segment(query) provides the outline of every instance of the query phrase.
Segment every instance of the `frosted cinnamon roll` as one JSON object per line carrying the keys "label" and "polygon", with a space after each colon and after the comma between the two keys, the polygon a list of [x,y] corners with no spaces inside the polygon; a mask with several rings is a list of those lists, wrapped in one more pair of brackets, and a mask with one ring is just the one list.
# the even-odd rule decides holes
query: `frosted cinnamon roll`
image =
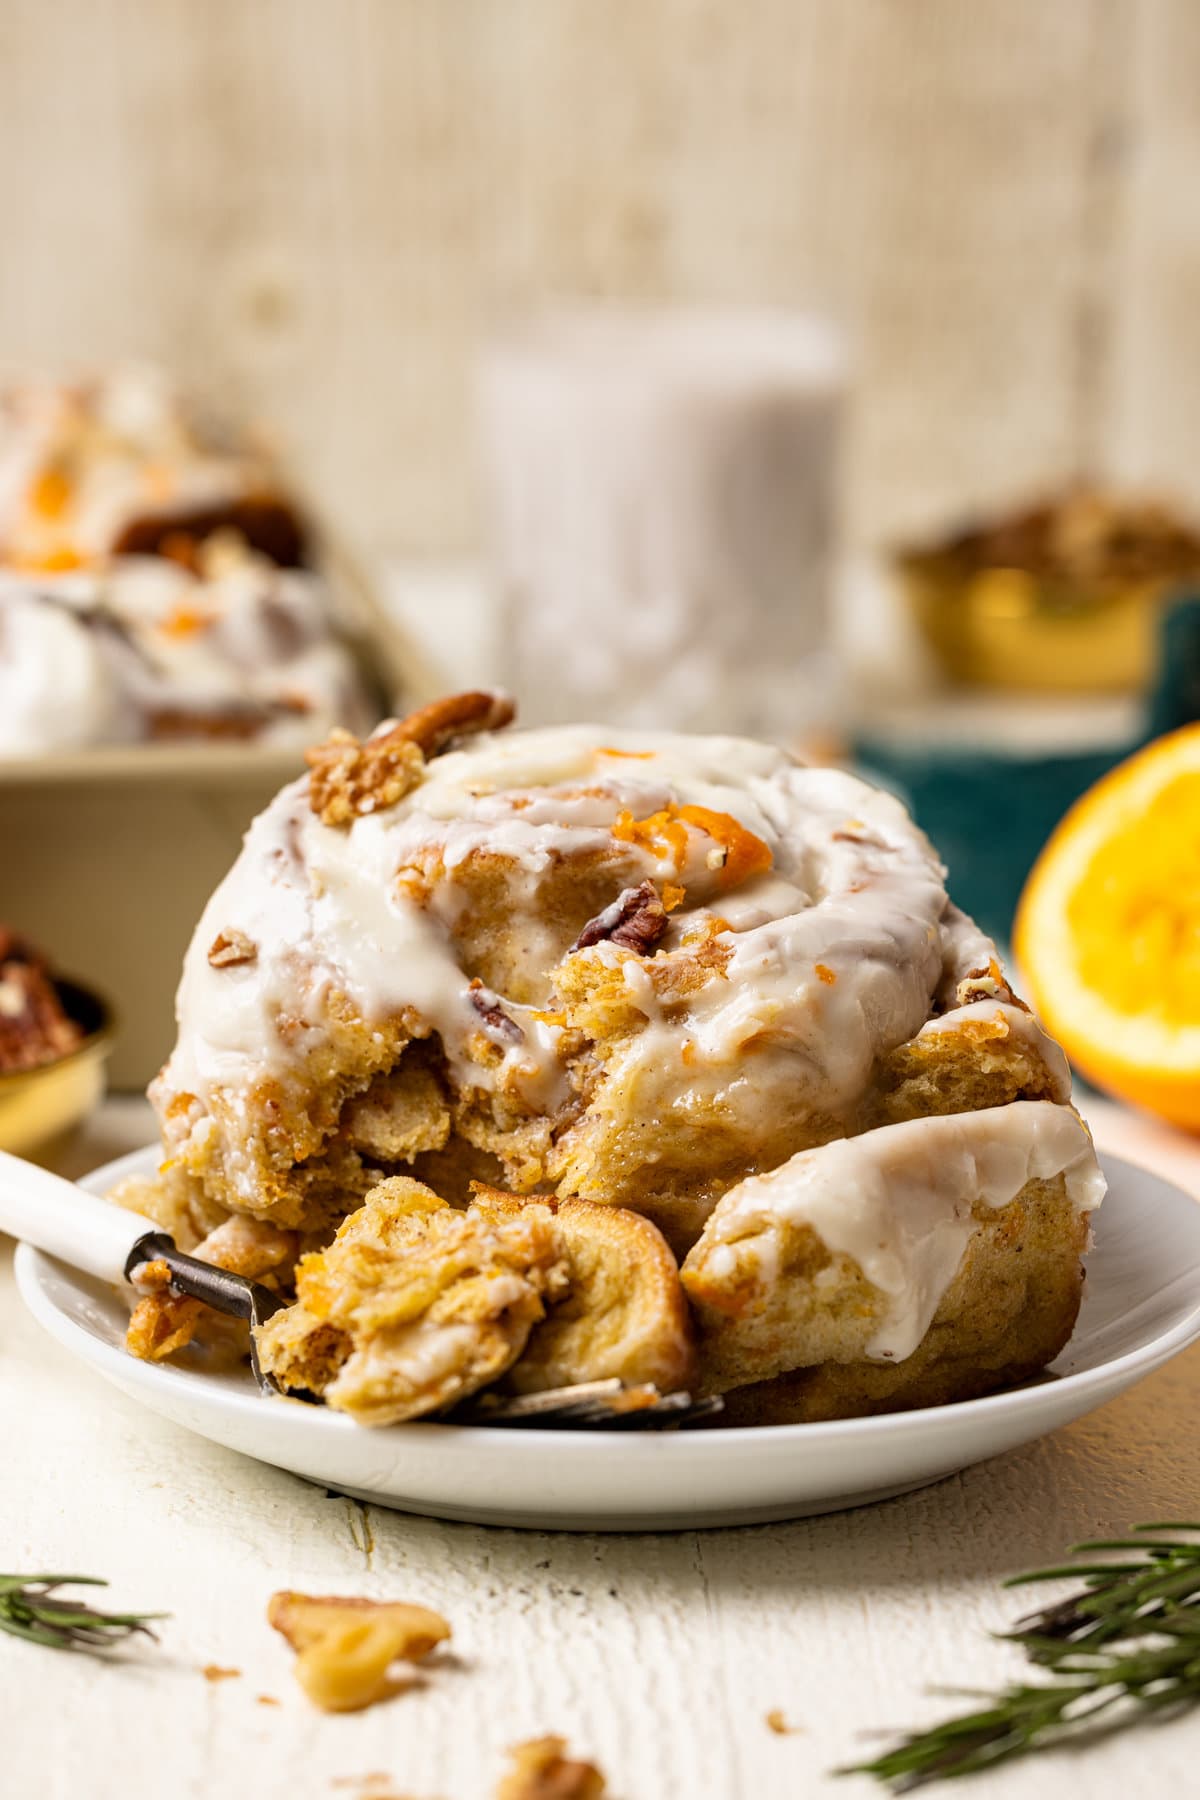
{"label": "frosted cinnamon roll", "polygon": [[[1066,1062],[1009,989],[992,946],[948,900],[940,861],[899,802],[841,771],[803,767],[782,751],[755,742],[576,726],[520,733],[496,695],[460,695],[360,741],[342,733],[310,754],[310,775],[286,788],[251,828],[241,857],[202,915],[178,991],[179,1042],[152,1089],[167,1152],[162,1204],[212,1207],[288,1229],[330,1234],[383,1176],[411,1175],[459,1206],[478,1180],[516,1195],[621,1207],[654,1223],[681,1259],[707,1386],[748,1388],[836,1358],[889,1367],[918,1351],[976,1240],[998,1223],[1011,1250],[1037,1197],[1052,1196],[1045,1237],[1063,1277],[1052,1323],[1029,1352],[1036,1364],[1053,1355],[1073,1323],[1087,1215],[1101,1189],[1089,1141],[1071,1108]],[[892,1282],[923,1282],[916,1341],[887,1347],[860,1328],[831,1344],[803,1323],[816,1313],[800,1291],[839,1256],[859,1287],[882,1296],[861,1317],[882,1320]],[[862,1236],[822,1234],[822,1218],[860,1216],[868,1190],[898,1243],[913,1226],[905,1197],[945,1143],[956,1151],[938,1191],[941,1255],[928,1264],[871,1263]],[[829,1167],[827,1209],[798,1220],[788,1169]],[[1003,1174],[984,1180],[976,1139]],[[751,1218],[754,1253],[736,1248]]]}
{"label": "frosted cinnamon roll", "polygon": [[379,713],[379,703],[350,649],[334,630],[322,581],[308,571],[282,570],[241,547],[213,542],[194,571],[162,557],[122,557],[103,568],[39,575],[0,571],[0,756],[29,756],[90,746],[152,742],[247,742],[300,749],[340,723],[365,730]]}
{"label": "frosted cinnamon roll", "polygon": [[118,555],[161,555],[189,561],[198,545],[219,531],[230,531],[279,567],[302,566],[308,559],[308,530],[297,508],[284,491],[272,451],[252,432],[234,429],[190,403],[158,369],[127,363],[74,383],[39,379],[11,380],[0,386],[0,559],[9,566],[45,573],[94,565]]}
{"label": "frosted cinnamon roll", "polygon": [[322,737],[335,725],[367,730],[382,710],[380,697],[340,630],[333,587],[311,565],[309,529],[265,443],[205,416],[155,370],[126,366],[75,384],[35,381],[0,385],[0,755],[27,756],[88,746],[153,741],[227,741],[299,748]]}

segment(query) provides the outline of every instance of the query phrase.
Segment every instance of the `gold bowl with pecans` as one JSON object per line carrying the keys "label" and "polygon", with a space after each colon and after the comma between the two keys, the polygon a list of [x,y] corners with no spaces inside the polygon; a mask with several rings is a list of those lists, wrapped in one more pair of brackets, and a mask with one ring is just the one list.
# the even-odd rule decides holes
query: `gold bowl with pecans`
{"label": "gold bowl with pecans", "polygon": [[1200,535],[1163,505],[1081,489],[927,546],[900,548],[892,559],[908,609],[945,675],[959,684],[1033,692],[1137,693],[1147,690],[1155,676],[1160,618],[1169,595],[1200,577]]}
{"label": "gold bowl with pecans", "polygon": [[22,1156],[47,1145],[84,1119],[101,1100],[105,1087],[106,1067],[116,1033],[112,1008],[98,993],[69,980],[56,978],[54,985],[68,1015],[84,1033],[78,1044],[64,1054],[32,1067],[0,1074],[0,1149]]}

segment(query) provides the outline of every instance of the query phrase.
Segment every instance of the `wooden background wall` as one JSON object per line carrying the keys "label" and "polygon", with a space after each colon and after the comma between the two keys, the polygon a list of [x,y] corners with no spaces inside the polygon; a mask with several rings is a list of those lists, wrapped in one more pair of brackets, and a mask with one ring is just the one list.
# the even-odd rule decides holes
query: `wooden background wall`
{"label": "wooden background wall", "polygon": [[1200,500],[1200,4],[1195,0],[152,0],[0,0],[0,358],[59,362],[137,351],[164,358],[270,419],[355,532],[380,549],[441,552],[469,547],[476,527],[471,371],[488,324],[534,299],[583,293],[764,301],[831,308],[853,332],[863,389],[850,460],[851,517],[858,534],[888,532],[1086,465],[1167,481]]}

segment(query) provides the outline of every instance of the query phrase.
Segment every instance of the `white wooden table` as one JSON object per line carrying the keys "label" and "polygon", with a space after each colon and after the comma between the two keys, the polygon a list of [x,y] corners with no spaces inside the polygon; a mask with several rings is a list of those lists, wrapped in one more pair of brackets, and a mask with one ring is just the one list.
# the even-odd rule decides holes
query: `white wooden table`
{"label": "white wooden table", "polygon": [[[601,1763],[615,1800],[771,1800],[828,1793],[849,1800],[877,1791],[865,1780],[833,1782],[827,1771],[865,1751],[864,1729],[931,1718],[946,1704],[922,1695],[925,1683],[988,1685],[1020,1663],[986,1634],[1013,1617],[1020,1600],[996,1590],[1003,1573],[1056,1558],[1069,1542],[1145,1520],[1200,1514],[1200,1347],[1092,1416],[1048,1439],[910,1496],[843,1515],[747,1530],[620,1537],[545,1535],[440,1523],[361,1506],[197,1439],[150,1415],[76,1366],[24,1316],[4,1254],[0,1308],[0,1562],[10,1570],[66,1569],[108,1575],[115,1605],[170,1610],[159,1644],[116,1655],[107,1666],[0,1637],[0,1792],[17,1800],[284,1800],[335,1799],[489,1800],[509,1743],[554,1730]],[[440,1659],[419,1687],[364,1714],[330,1718],[314,1712],[292,1680],[289,1652],[263,1619],[268,1594],[282,1587],[421,1600],[443,1611],[454,1627],[454,1656]],[[1122,1736],[1082,1753],[1041,1757],[977,1780],[963,1794],[1103,1800],[1200,1793],[1200,1716]],[[1200,1188],[1200,1153],[1168,1133],[1095,1108],[1097,1136]],[[149,1110],[129,1100],[110,1102],[57,1164],[72,1174],[149,1138]],[[765,1719],[777,1707],[795,1731],[779,1736]],[[213,1682],[201,1672],[210,1663],[241,1672]]]}

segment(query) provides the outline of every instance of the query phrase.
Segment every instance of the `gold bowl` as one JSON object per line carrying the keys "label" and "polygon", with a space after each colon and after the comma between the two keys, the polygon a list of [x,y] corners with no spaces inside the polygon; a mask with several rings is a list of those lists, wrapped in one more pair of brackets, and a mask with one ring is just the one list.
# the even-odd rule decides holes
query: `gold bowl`
{"label": "gold bowl", "polygon": [[56,978],[54,984],[68,1016],[78,1023],[85,1034],[81,1042],[65,1055],[28,1069],[0,1074],[0,1149],[24,1156],[51,1143],[85,1118],[102,1098],[105,1086],[105,1067],[116,1034],[112,1008],[94,991],[68,980]]}
{"label": "gold bowl", "polygon": [[895,565],[910,613],[945,674],[957,682],[993,688],[1047,692],[1125,693],[1146,691],[1155,677],[1158,629],[1165,599],[1182,585],[1179,577],[1120,582],[1056,580],[1015,567],[996,566],[967,571],[951,557],[931,553],[899,555]]}

